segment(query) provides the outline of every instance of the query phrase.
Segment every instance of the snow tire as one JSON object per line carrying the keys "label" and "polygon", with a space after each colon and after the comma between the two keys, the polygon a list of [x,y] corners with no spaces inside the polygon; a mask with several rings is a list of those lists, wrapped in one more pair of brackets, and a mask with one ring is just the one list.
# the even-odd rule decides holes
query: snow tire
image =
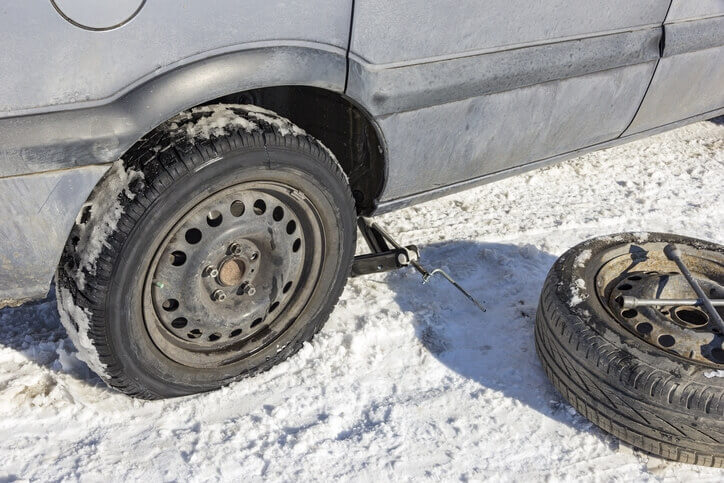
{"label": "snow tire", "polygon": [[[209,391],[266,370],[297,352],[324,324],[342,292],[352,264],[356,243],[355,206],[347,178],[330,150],[286,119],[256,106],[214,105],[194,109],[171,119],[137,142],[111,169],[94,190],[69,237],[57,271],[56,288],[60,318],[84,361],[111,387],[137,398],[156,399]],[[308,296],[294,307],[300,307],[277,339],[243,359],[213,367],[188,367],[166,356],[149,334],[143,320],[142,297],[152,252],[159,253],[160,241],[185,204],[250,180],[285,185],[283,196],[312,206],[310,218],[319,224],[322,243],[307,250],[320,260]]]}
{"label": "snow tire", "polygon": [[[562,396],[583,415],[603,430],[640,449],[661,457],[682,462],[724,468],[724,376],[724,372],[713,365],[702,364],[676,356],[650,344],[633,334],[614,319],[606,309],[594,289],[596,274],[612,250],[633,253],[646,244],[667,243],[671,242],[710,251],[721,256],[724,252],[724,247],[708,242],[675,235],[652,233],[643,235],[623,234],[589,240],[569,250],[557,260],[548,275],[543,288],[537,313],[535,339],[537,352],[547,375]],[[715,335],[713,340],[721,345],[721,335]]]}

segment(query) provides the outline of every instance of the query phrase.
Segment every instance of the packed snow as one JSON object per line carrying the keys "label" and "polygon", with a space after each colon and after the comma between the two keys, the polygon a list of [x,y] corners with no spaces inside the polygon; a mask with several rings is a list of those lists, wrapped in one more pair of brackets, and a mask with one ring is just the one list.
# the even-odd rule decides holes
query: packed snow
{"label": "packed snow", "polygon": [[535,355],[533,329],[539,293],[549,267],[568,248],[592,236],[633,230],[674,232],[724,243],[724,124],[704,122],[382,216],[378,221],[405,244],[418,243],[425,267],[442,267],[488,306],[484,314],[440,277],[423,286],[413,269],[350,280],[335,311],[322,331],[294,357],[263,374],[212,393],[172,400],[149,402],[135,400],[108,389],[75,355],[75,349],[60,324],[54,298],[0,311],[0,480],[218,480],[444,480],[646,480],[722,481],[724,471],[669,462],[642,453],[597,429],[565,402],[548,381]]}
{"label": "packed snow", "polygon": [[[226,104],[216,104],[207,106],[198,107],[183,113],[170,121],[171,129],[182,129],[189,139],[208,139],[212,136],[221,136],[227,133],[231,129],[240,128],[249,133],[260,130],[259,125],[252,120],[263,121],[275,127],[281,135],[292,135],[297,136],[306,135],[305,131],[294,124],[288,119],[261,107],[250,105]],[[204,114],[197,121],[184,122],[192,118],[194,114]],[[239,110],[245,112],[246,116],[238,115]]]}
{"label": "packed snow", "polygon": [[129,188],[131,183],[143,178],[143,172],[126,168],[122,160],[113,163],[104,177],[101,185],[92,193],[92,198],[81,211],[81,215],[86,214],[87,220],[76,220],[78,227],[78,245],[86,248],[82,251],[73,275],[77,285],[82,290],[85,286],[85,274],[95,275],[96,261],[104,246],[107,246],[107,238],[115,229],[123,213],[123,209],[119,197],[123,192],[128,199],[132,199],[136,196]]}
{"label": "packed snow", "polygon": [[57,308],[59,315],[59,319],[74,347],[77,350],[75,356],[89,366],[97,375],[107,377],[106,369],[106,365],[101,362],[98,352],[90,337],[90,321],[91,313],[86,309],[75,304],[70,292],[65,288],[60,288],[57,301]]}

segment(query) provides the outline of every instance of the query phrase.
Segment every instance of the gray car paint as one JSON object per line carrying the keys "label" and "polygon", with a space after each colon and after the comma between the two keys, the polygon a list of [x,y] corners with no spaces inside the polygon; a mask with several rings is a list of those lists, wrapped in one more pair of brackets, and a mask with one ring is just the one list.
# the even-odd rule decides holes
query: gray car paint
{"label": "gray car paint", "polygon": [[42,297],[46,293],[59,259],[59,248],[65,244],[77,212],[69,216],[69,206],[80,207],[86,200],[95,183],[107,169],[107,166],[88,166],[83,168],[43,173],[34,176],[0,179],[0,200],[2,211],[0,226],[0,307],[14,300]]}
{"label": "gray car paint", "polygon": [[[638,0],[556,0],[539,4],[523,0],[442,0],[434,3],[421,0],[356,0],[352,16],[352,0],[293,0],[278,2],[218,0],[200,2],[152,1],[124,26],[100,33],[82,29],[65,20],[49,3],[5,2],[0,8],[0,25],[6,34],[5,54],[0,59],[0,216],[0,242],[0,301],[44,295],[70,226],[85,199],[106,168],[94,164],[114,161],[140,136],[179,111],[220,96],[257,87],[281,85],[310,85],[346,94],[370,113],[385,140],[388,177],[378,213],[526,170],[560,159],[722,112],[723,101],[716,95],[723,62],[721,26],[724,0]],[[687,97],[687,82],[708,95]],[[535,132],[521,130],[522,125],[539,127]],[[711,82],[693,70],[713,75]],[[83,22],[105,22],[100,16]],[[658,47],[665,42],[662,58]]]}
{"label": "gray car paint", "polygon": [[683,0],[675,0],[664,24],[665,47],[648,91],[636,116],[625,134],[628,135],[652,129],[660,125],[677,121],[724,105],[724,0],[704,1],[694,2]]}
{"label": "gray car paint", "polygon": [[555,41],[573,40],[596,33],[602,34],[646,26],[660,27],[669,6],[669,0],[552,0],[534,3],[528,0],[441,0],[431,2],[423,0],[357,0],[350,53],[367,63],[383,67],[437,60],[445,58],[479,54]]}
{"label": "gray car paint", "polygon": [[284,46],[250,48],[228,52],[217,52],[201,61],[189,63],[155,77],[111,102],[81,109],[52,111],[48,113],[0,119],[0,177],[10,176],[116,160],[140,137],[162,122],[182,111],[207,100],[231,93],[259,87],[294,84],[315,86],[340,92],[344,89],[345,65],[344,50],[320,50],[309,45],[301,46]]}
{"label": "gray car paint", "polygon": [[208,0],[200,1],[154,0],[147,3],[135,18],[121,28],[103,32],[94,32],[75,27],[63,19],[47,1],[23,1],[3,2],[1,7],[0,26],[3,33],[3,53],[0,74],[0,117],[41,112],[63,108],[76,109],[117,99],[132,88],[181,65],[213,56],[225,51],[301,43],[321,49],[335,49],[344,54],[348,43],[351,6],[351,0],[314,0],[314,8],[310,8],[309,0],[287,0],[283,2],[263,0]]}
{"label": "gray car paint", "polygon": [[[586,0],[559,0],[555,2],[556,22],[541,22],[551,11],[551,5],[517,0],[498,0],[487,2],[437,2],[429,4],[412,0],[397,2],[370,0],[355,12],[351,45],[351,64],[348,93],[374,114],[388,143],[389,173],[381,204],[444,186],[519,166],[616,138],[628,127],[645,93],[659,57],[659,45],[669,0],[637,2]],[[538,126],[535,132],[519,129],[523,125]],[[376,21],[377,16],[388,19],[394,27]],[[464,56],[454,53],[453,49],[464,50]],[[408,42],[395,41],[409,36]],[[430,35],[435,42],[425,42]]]}

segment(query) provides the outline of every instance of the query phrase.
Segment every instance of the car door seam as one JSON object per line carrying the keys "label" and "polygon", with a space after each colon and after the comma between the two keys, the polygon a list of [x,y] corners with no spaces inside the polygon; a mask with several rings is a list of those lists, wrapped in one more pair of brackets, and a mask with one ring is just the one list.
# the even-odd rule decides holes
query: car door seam
{"label": "car door seam", "polygon": [[674,0],[671,0],[661,24],[661,38],[659,42],[659,57],[657,60],[650,78],[642,96],[639,105],[630,121],[625,128],[616,138],[617,139],[622,137],[632,125],[641,109],[653,82],[664,52],[665,46],[665,42],[666,20],[673,4]]}

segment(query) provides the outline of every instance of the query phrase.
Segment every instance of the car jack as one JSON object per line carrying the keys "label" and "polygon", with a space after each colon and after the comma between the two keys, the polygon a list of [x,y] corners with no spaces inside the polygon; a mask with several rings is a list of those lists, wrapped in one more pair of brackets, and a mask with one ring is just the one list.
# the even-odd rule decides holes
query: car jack
{"label": "car jack", "polygon": [[482,311],[486,312],[486,308],[442,269],[436,268],[431,271],[426,270],[419,262],[419,248],[415,245],[403,246],[393,239],[391,235],[377,223],[366,217],[358,217],[358,227],[372,253],[355,256],[351,273],[352,277],[390,271],[409,266],[415,268],[422,276],[422,283],[426,284],[435,274],[441,275]]}

